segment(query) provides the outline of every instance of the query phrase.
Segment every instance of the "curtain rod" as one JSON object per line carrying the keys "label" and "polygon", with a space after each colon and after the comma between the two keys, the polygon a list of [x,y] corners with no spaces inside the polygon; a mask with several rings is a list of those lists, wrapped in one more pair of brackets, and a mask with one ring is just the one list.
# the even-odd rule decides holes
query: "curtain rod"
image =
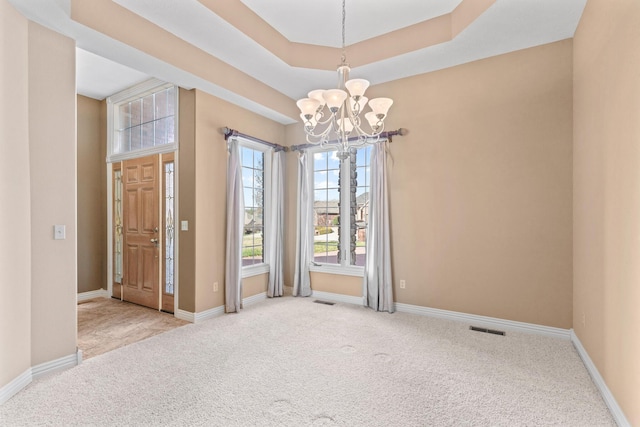
{"label": "curtain rod", "polygon": [[232,136],[237,136],[262,144],[266,145],[273,148],[276,152],[281,151],[289,151],[287,147],[277,144],[266,141],[255,137],[238,132],[237,130],[231,129],[228,127],[224,127],[221,129],[225,137],[225,141]]}
{"label": "curtain rod", "polygon": [[[389,142],[393,142],[393,136],[403,136],[408,134],[408,130],[404,128],[400,128],[394,131],[383,132],[378,136],[382,139],[387,138]],[[309,148],[319,146],[317,144],[306,143],[308,144],[293,145],[290,147],[291,151],[300,151]],[[354,141],[358,139],[358,137],[352,137],[347,140]]]}

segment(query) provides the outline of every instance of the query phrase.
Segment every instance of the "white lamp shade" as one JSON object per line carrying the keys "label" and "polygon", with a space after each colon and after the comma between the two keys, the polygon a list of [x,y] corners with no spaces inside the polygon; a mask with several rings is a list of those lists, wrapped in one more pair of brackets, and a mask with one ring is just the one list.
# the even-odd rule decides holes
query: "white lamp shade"
{"label": "white lamp shade", "polygon": [[337,123],[340,128],[344,128],[344,132],[348,134],[352,131],[354,126],[353,125],[349,119],[339,119],[338,118]]}
{"label": "white lamp shade", "polygon": [[328,108],[333,112],[337,112],[347,97],[347,93],[345,91],[338,89],[331,89],[323,92],[323,97],[325,101]]}
{"label": "white lamp shade", "polygon": [[320,107],[322,107],[325,105],[325,101],[323,95],[323,93],[326,91],[322,89],[317,89],[319,90],[314,90],[309,92],[308,95],[309,98],[318,100],[319,104],[320,102]]}
{"label": "white lamp shade", "polygon": [[320,104],[317,99],[307,98],[299,99],[296,104],[300,110],[303,115],[311,115],[311,116],[315,115],[316,111]]}
{"label": "white lamp shade", "polygon": [[378,116],[381,115],[386,116],[389,109],[393,103],[393,100],[389,98],[376,98],[369,101],[369,105],[374,113]]}
{"label": "white lamp shade", "polygon": [[[351,97],[351,107],[354,112],[357,110],[360,114],[362,112],[366,105],[368,101],[368,98],[363,96],[359,99],[357,103]],[[356,103],[357,104],[359,108],[356,107]]]}
{"label": "white lamp shade", "polygon": [[370,126],[373,130],[376,130],[379,120],[375,113],[372,111],[365,114],[365,118],[368,122]]}
{"label": "white lamp shade", "polygon": [[345,87],[349,92],[352,97],[363,96],[366,90],[370,84],[368,80],[362,79],[351,79],[345,83]]}

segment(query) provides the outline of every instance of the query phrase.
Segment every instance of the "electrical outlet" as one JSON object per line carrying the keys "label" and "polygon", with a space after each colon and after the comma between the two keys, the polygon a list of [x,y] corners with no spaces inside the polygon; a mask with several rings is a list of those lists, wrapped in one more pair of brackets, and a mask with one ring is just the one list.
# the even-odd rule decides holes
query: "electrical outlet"
{"label": "electrical outlet", "polygon": [[218,292],[219,288],[219,286],[218,282],[214,282],[213,287],[213,292]]}
{"label": "electrical outlet", "polygon": [[406,281],[404,280],[400,280],[400,289],[405,289],[406,287]]}

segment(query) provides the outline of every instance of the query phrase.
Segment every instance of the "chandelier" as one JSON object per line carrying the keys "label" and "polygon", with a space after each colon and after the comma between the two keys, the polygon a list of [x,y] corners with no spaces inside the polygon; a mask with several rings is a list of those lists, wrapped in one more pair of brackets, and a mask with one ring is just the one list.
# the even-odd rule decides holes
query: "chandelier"
{"label": "chandelier", "polygon": [[[364,79],[349,79],[350,68],[346,61],[345,44],[346,0],[342,1],[342,47],[341,64],[337,67],[338,77],[338,88],[325,90],[321,89],[313,90],[308,93],[308,98],[299,99],[296,104],[301,112],[307,142],[315,145],[326,146],[333,146],[338,148],[338,157],[344,159],[348,157],[350,148],[364,145],[368,142],[376,142],[384,130],[384,121],[393,102],[391,98],[377,98],[369,100],[364,94],[370,83]],[[370,131],[362,128],[365,120]],[[363,114],[368,104],[370,111]]]}

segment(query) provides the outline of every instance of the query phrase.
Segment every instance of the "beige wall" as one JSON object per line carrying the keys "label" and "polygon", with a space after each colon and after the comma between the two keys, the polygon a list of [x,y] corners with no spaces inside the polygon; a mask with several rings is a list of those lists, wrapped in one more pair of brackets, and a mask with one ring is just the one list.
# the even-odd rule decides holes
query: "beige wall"
{"label": "beige wall", "polygon": [[349,276],[345,275],[339,276],[327,273],[313,272],[310,274],[311,286],[314,291],[327,292],[351,296],[362,297],[363,281],[361,277]]}
{"label": "beige wall", "polygon": [[[226,126],[267,141],[280,142],[284,141],[284,126],[231,104],[218,98],[197,90],[180,90],[180,109],[179,206],[180,220],[189,220],[189,231],[180,231],[180,261],[179,304],[181,309],[193,312],[200,312],[224,305],[226,214],[226,183],[227,149],[221,129]],[[266,291],[266,275],[245,280],[243,298]],[[217,281],[219,292],[213,292],[213,286]]]}
{"label": "beige wall", "polygon": [[179,150],[177,175],[178,179],[178,221],[188,221],[189,230],[182,231],[177,227],[179,235],[178,268],[178,301],[179,309],[191,312],[196,312],[195,263],[196,259],[195,248],[196,231],[195,202],[195,90],[180,89],[179,94]]}
{"label": "beige wall", "polygon": [[78,293],[102,289],[107,289],[106,274],[107,249],[106,242],[106,173],[105,168],[106,146],[106,127],[105,102],[77,95],[77,153],[78,195],[77,199],[78,209]]}
{"label": "beige wall", "polygon": [[[394,293],[398,302],[564,328],[572,327],[572,40],[567,40],[372,87],[367,96],[388,96],[394,99],[387,129],[408,128],[409,135],[396,138],[391,145],[390,180],[391,222]],[[295,159],[290,159],[288,179],[290,200],[295,200]],[[303,143],[298,124],[287,130],[288,144]],[[295,227],[290,223],[287,255],[292,257]],[[293,263],[288,262],[288,284],[293,278]],[[400,279],[406,280],[406,289],[400,290],[397,285]],[[314,286],[325,286],[318,277]]]}
{"label": "beige wall", "polygon": [[4,0],[0,0],[0,94],[0,201],[0,223],[4,225],[3,236],[0,240],[0,270],[2,274],[0,281],[0,357],[0,389],[31,367],[31,281],[30,196],[28,120],[28,21]]}
{"label": "beige wall", "polygon": [[[29,139],[31,198],[31,318],[32,353],[31,364],[36,365],[76,353],[77,248],[76,217],[76,104],[75,81],[75,41],[29,21],[28,75],[29,81]],[[66,225],[66,240],[53,240],[53,224]]]}
{"label": "beige wall", "polygon": [[242,298],[250,297],[267,291],[269,278],[269,274],[262,274],[243,279],[242,287]]}
{"label": "beige wall", "polygon": [[604,0],[589,0],[574,39],[574,293],[574,329],[631,424],[640,426],[640,239],[640,103],[640,3],[635,0],[608,1]]}
{"label": "beige wall", "polygon": [[[1,222],[7,225],[0,247],[0,268],[3,273],[2,286],[3,296],[0,309],[0,388],[31,367],[76,353],[76,347],[76,133],[75,42],[25,19],[4,0],[0,0],[0,59],[3,64],[0,81],[3,96],[0,102],[0,157],[4,163],[0,173],[0,197],[12,203],[3,203]],[[66,224],[66,240],[53,240],[53,224]]]}

